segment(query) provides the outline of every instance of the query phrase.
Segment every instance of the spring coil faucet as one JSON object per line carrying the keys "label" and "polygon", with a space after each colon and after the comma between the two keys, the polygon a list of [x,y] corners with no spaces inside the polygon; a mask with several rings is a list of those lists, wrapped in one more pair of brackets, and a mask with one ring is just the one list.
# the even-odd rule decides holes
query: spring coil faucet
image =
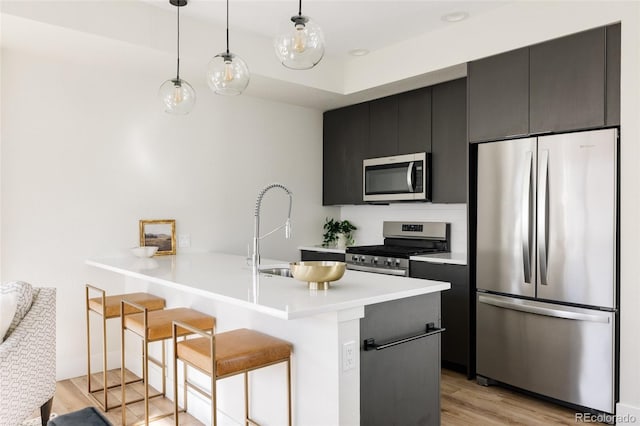
{"label": "spring coil faucet", "polygon": [[[283,185],[278,183],[272,183],[261,190],[256,200],[254,215],[254,225],[253,248],[253,252],[251,258],[254,273],[258,272],[260,264],[259,241],[269,235],[285,227],[285,239],[291,239],[291,220],[292,198],[293,193]],[[278,227],[262,236],[259,235],[260,221],[260,214],[262,199],[267,192],[274,188],[279,188],[285,191],[289,197],[289,205],[287,218],[284,224]]]}

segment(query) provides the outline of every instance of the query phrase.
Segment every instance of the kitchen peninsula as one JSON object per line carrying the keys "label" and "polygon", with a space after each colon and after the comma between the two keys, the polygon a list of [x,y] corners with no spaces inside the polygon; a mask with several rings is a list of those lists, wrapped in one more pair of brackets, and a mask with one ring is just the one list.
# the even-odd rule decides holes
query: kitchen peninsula
{"label": "kitchen peninsula", "polygon": [[[87,265],[111,271],[124,277],[126,292],[146,291],[166,298],[168,307],[187,306],[217,316],[217,332],[244,327],[259,331],[290,341],[294,347],[292,374],[293,423],[308,425],[360,425],[360,371],[359,350],[363,336],[360,336],[360,319],[365,316],[365,306],[440,292],[450,288],[449,283],[418,279],[394,277],[349,270],[327,290],[310,290],[305,283],[291,278],[265,274],[254,275],[243,256],[214,253],[195,253],[142,259],[126,256],[86,260]],[[252,417],[269,424],[285,424],[286,386],[281,365],[251,374],[252,404]],[[231,378],[219,383],[219,411],[233,420],[243,417],[241,382]],[[208,423],[208,410],[204,403],[190,397],[190,413]],[[262,268],[278,263],[263,260]],[[133,358],[129,366],[137,364]],[[150,382],[154,384],[152,372]]]}

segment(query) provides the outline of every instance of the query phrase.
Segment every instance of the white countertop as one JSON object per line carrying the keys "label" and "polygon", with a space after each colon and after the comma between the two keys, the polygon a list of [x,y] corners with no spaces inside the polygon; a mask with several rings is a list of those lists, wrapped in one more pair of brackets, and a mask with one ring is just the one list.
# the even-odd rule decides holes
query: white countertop
{"label": "white countertop", "polygon": [[320,252],[337,253],[344,254],[346,253],[346,249],[341,249],[334,247],[327,247],[320,245],[315,245],[311,246],[301,246],[297,248],[300,250],[313,251]]}
{"label": "white countertop", "polygon": [[436,253],[434,254],[429,254],[413,256],[409,257],[411,261],[418,261],[436,263],[454,264],[463,265],[467,265],[467,258],[466,254],[462,253]]}
{"label": "white countertop", "polygon": [[[347,270],[341,280],[332,283],[331,288],[325,291],[309,290],[306,283],[292,278],[264,275],[254,276],[244,256],[215,253],[198,253],[140,259],[132,256],[89,259],[86,264],[127,276],[163,285],[243,307],[284,319],[295,319],[330,312],[446,290],[450,288],[451,283]],[[263,260],[261,267],[267,267],[270,262]]]}

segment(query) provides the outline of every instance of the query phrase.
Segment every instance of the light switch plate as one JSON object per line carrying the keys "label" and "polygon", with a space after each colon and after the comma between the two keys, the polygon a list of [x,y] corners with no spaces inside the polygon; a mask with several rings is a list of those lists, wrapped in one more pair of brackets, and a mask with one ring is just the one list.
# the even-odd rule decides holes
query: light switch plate
{"label": "light switch plate", "polygon": [[189,248],[191,244],[190,235],[188,234],[179,234],[178,237],[178,247],[181,248]]}

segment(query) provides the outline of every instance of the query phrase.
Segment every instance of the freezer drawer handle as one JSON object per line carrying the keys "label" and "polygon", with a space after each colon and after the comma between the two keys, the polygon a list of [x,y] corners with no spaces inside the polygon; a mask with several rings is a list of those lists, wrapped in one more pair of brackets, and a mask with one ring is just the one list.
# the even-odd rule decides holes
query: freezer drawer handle
{"label": "freezer drawer handle", "polygon": [[425,332],[420,334],[392,341],[382,344],[377,344],[373,338],[365,339],[364,342],[364,350],[366,351],[387,349],[388,348],[415,340],[431,336],[437,334],[442,333],[446,328],[437,328],[434,323],[428,323],[425,328],[426,328]]}
{"label": "freezer drawer handle", "polygon": [[599,315],[589,314],[550,308],[519,303],[513,303],[496,299],[486,296],[479,295],[478,302],[502,308],[534,314],[552,317],[582,321],[586,321],[604,323],[609,323],[609,317],[605,315]]}

